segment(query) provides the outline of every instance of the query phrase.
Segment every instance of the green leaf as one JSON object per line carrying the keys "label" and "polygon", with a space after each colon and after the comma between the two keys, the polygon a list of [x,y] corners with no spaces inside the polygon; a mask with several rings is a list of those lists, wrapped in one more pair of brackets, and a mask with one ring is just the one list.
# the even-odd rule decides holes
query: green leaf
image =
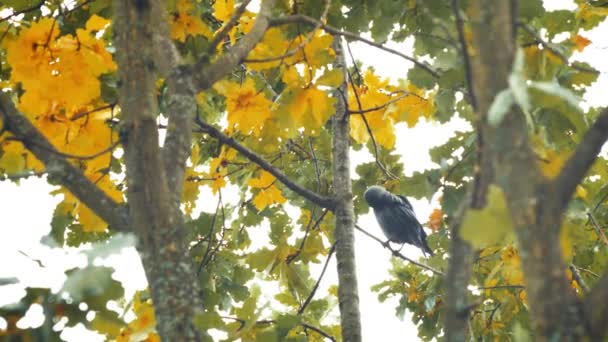
{"label": "green leaf", "polygon": [[67,292],[74,301],[79,302],[85,301],[92,310],[104,310],[108,301],[118,299],[124,295],[124,291],[121,283],[112,278],[113,269],[108,267],[89,266],[83,269],[79,269],[71,270],[66,272],[67,278],[64,283],[61,291]]}
{"label": "green leaf", "polygon": [[548,94],[554,95],[559,97],[567,102],[571,106],[575,108],[580,110],[579,104],[582,100],[575,94],[570,90],[562,86],[556,82],[542,82],[534,81],[530,83],[530,87],[537,89]]}
{"label": "green leaf", "polygon": [[461,237],[471,243],[474,248],[478,249],[498,244],[502,244],[512,239],[512,226],[510,214],[502,189],[495,185],[490,185],[487,196],[487,204],[485,208],[481,209],[468,209],[464,216],[460,232]]}

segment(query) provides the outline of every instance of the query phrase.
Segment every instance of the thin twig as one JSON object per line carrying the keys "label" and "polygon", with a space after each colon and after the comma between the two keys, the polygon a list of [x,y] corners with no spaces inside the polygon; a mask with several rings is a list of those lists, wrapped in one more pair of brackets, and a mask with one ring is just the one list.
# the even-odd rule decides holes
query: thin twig
{"label": "thin twig", "polygon": [[608,240],[598,223],[594,216],[591,212],[588,212],[587,215],[592,224],[592,225],[598,236],[604,245],[608,246]]}
{"label": "thin twig", "polygon": [[320,224],[324,218],[328,211],[327,209],[323,210],[319,218],[313,222],[314,210],[318,207],[314,207],[311,217],[307,225],[306,231],[304,236],[297,251],[287,257],[286,263],[289,264],[299,256],[304,248],[306,241],[310,231],[316,229]]}
{"label": "thin twig", "polygon": [[331,247],[322,270],[321,273],[308,297],[306,299],[302,304],[298,310],[298,315],[301,315],[312,300],[316,292],[325,273],[330,260],[332,256],[335,251],[336,246],[339,241],[336,241]]}
{"label": "thin twig", "polygon": [[73,115],[70,119],[70,121],[75,121],[83,117],[95,112],[101,111],[107,109],[111,109],[113,110],[116,105],[116,103],[113,103],[106,105],[87,111],[77,113]]}
{"label": "thin twig", "polygon": [[415,261],[409,258],[402,254],[397,250],[391,248],[389,244],[360,227],[359,225],[355,224],[355,229],[361,232],[365,235],[380,243],[383,247],[389,249],[392,253],[393,256],[400,258],[409,262],[417,266],[430,271],[438,275],[445,276],[443,272],[432,267]]}
{"label": "thin twig", "polygon": [[570,264],[569,266],[570,272],[571,270],[573,280],[576,281],[583,291],[583,292],[588,293],[590,290],[582,278],[580,273],[576,266],[574,264]]}
{"label": "thin twig", "polygon": [[[361,114],[361,118],[365,125],[371,140],[376,163],[378,166],[389,179],[397,179],[397,177],[390,172],[384,165],[380,160],[379,153],[378,145],[372,130],[366,118],[365,114]],[[362,104],[354,81],[350,72],[348,72],[348,81],[350,82],[360,112],[362,112]]]}
{"label": "thin twig", "polygon": [[542,39],[539,33],[536,32],[533,27],[526,23],[521,21],[517,21],[517,25],[522,28],[532,36],[534,37],[537,42],[541,44],[544,48],[548,50],[559,58],[565,64],[574,69],[584,72],[596,74],[599,74],[599,71],[592,68],[585,67],[580,65],[576,65],[572,63],[570,63],[568,58],[551,44]]}
{"label": "thin twig", "polygon": [[463,58],[464,62],[464,71],[467,89],[468,89],[470,102],[472,107],[475,112],[477,108],[477,103],[473,85],[473,81],[472,70],[471,66],[470,57],[467,44],[465,37],[464,26],[464,22],[461,14],[459,0],[452,0],[451,2],[454,15],[456,19],[456,25]]}
{"label": "thin twig", "polygon": [[43,4],[44,6],[45,0],[41,0],[43,1],[40,1],[36,4],[26,8],[25,9],[14,12],[6,17],[2,18],[0,18],[0,23],[1,23],[13,17],[32,11],[36,10],[40,8],[41,8]]}

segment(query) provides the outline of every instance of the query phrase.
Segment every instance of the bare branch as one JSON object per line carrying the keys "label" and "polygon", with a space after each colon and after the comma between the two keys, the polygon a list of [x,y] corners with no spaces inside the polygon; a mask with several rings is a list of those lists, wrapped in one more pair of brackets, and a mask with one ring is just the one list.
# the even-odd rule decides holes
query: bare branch
{"label": "bare branch", "polygon": [[553,189],[553,197],[556,202],[552,209],[554,211],[552,215],[560,215],[568,204],[578,184],[580,183],[595,160],[603,145],[608,137],[608,109],[604,109],[599,115],[593,124],[583,137],[572,155],[566,162],[560,173],[552,182],[548,188]]}
{"label": "bare branch", "polygon": [[583,292],[587,293],[591,290],[589,288],[583,280],[579,271],[574,264],[570,264],[572,265],[569,265],[570,272],[571,270],[573,280],[576,281],[583,291]]}
{"label": "bare branch", "polygon": [[223,144],[230,146],[236,150],[248,159],[276,177],[276,178],[288,188],[321,207],[333,210],[334,206],[334,202],[332,198],[322,196],[292,181],[288,176],[258,155],[237,141],[233,138],[226,135],[213,126],[197,118],[196,123],[209,135],[217,139]]}
{"label": "bare branch", "polygon": [[13,17],[32,11],[39,9],[40,9],[45,2],[45,0],[42,0],[37,3],[31,6],[21,10],[13,12],[13,13],[5,17],[1,18],[0,19],[0,23],[4,21],[8,20]]}
{"label": "bare branch", "polygon": [[456,19],[456,24],[461,51],[464,62],[464,71],[467,89],[468,89],[469,97],[472,108],[476,111],[477,107],[476,99],[474,91],[472,76],[472,72],[471,63],[467,43],[465,37],[464,27],[464,23],[460,9],[460,5],[459,0],[452,0],[451,2],[454,15]]}
{"label": "bare branch", "polygon": [[336,241],[331,247],[327,256],[326,261],[320,274],[312,290],[309,295],[306,299],[302,304],[298,310],[298,315],[301,315],[314,297],[314,295],[316,292],[325,273],[330,260],[335,250],[336,246],[336,245],[340,241]]}
{"label": "bare branch", "polygon": [[604,245],[608,246],[608,240],[598,223],[594,216],[591,212],[588,212],[587,215],[592,225],[598,236]]}
{"label": "bare branch", "polygon": [[355,225],[355,229],[356,229],[379,243],[385,248],[391,251],[392,255],[415,265],[419,267],[432,272],[436,274],[441,276],[445,276],[445,273],[432,267],[422,263],[417,262],[412,259],[407,257],[401,253],[397,250],[393,249],[390,245],[376,236],[368,232],[364,229],[358,225]]}
{"label": "bare branch", "polygon": [[304,23],[310,25],[317,26],[323,29],[327,32],[336,36],[341,36],[362,42],[403,58],[411,62],[429,73],[434,77],[439,77],[439,73],[430,66],[398,51],[384,46],[371,40],[347,31],[343,31],[325,24],[314,18],[304,15],[292,15],[283,17],[270,19],[270,23],[272,26],[276,26],[295,23]]}
{"label": "bare branch", "polygon": [[73,165],[55,149],[51,143],[34,126],[26,117],[18,112],[8,94],[0,92],[0,112],[4,119],[6,128],[17,138],[41,161],[46,165],[46,171],[56,179],[81,201],[114,229],[121,231],[129,231],[128,216],[126,208],[115,202],[84,175],[82,171]]}

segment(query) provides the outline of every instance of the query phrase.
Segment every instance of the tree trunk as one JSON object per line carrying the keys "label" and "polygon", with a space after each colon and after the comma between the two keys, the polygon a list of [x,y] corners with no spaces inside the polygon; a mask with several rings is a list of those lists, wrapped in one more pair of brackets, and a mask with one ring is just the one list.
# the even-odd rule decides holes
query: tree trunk
{"label": "tree trunk", "polygon": [[[341,314],[341,329],[343,341],[356,342],[361,341],[361,329],[358,290],[354,246],[354,215],[349,153],[350,149],[350,129],[346,98],[347,94],[347,76],[345,71],[344,81],[336,93],[336,112],[332,119],[333,139],[332,143],[333,165],[333,182],[335,197],[335,225],[336,253],[339,285],[338,292],[339,305]],[[337,54],[335,67],[346,71],[346,64],[340,38],[336,35],[332,47]]]}
{"label": "tree trunk", "polygon": [[160,151],[157,124],[158,106],[156,98],[156,78],[159,71],[155,61],[154,31],[162,9],[159,1],[119,1],[114,2],[116,43],[120,82],[120,105],[124,121],[121,131],[121,137],[124,147],[128,189],[127,193],[131,226],[138,238],[138,248],[146,273],[155,309],[157,331],[164,341],[198,340],[199,334],[192,322],[196,308],[200,307],[197,287],[183,234],[182,214],[174,204],[174,197],[169,190],[164,163]]}

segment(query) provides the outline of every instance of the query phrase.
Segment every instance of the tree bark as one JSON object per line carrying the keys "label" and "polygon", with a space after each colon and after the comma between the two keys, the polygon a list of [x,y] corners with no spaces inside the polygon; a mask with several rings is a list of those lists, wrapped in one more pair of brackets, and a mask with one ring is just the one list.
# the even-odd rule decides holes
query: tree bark
{"label": "tree bark", "polygon": [[138,238],[138,248],[146,273],[155,308],[157,330],[162,339],[166,341],[199,340],[199,333],[192,322],[196,309],[201,307],[196,282],[184,238],[181,214],[173,204],[160,149],[157,125],[158,106],[156,96],[156,78],[160,70],[155,57],[154,30],[164,16],[159,16],[163,7],[159,0],[127,1],[118,0],[114,2],[115,15],[114,26],[117,60],[121,85],[119,94],[121,111],[125,121],[121,129],[121,139],[124,146],[128,189],[127,194],[129,204],[131,224]]}
{"label": "tree bark", "polygon": [[[338,297],[341,316],[341,331],[343,340],[349,342],[361,342],[361,330],[358,289],[354,248],[354,219],[353,198],[350,171],[350,132],[349,117],[347,109],[347,75],[344,71],[344,82],[336,92],[336,112],[332,118],[332,126],[333,184],[335,196],[335,225],[336,253],[339,286],[338,291]],[[336,53],[336,59],[335,68],[346,70],[346,65],[340,37],[335,35],[332,47]]]}

